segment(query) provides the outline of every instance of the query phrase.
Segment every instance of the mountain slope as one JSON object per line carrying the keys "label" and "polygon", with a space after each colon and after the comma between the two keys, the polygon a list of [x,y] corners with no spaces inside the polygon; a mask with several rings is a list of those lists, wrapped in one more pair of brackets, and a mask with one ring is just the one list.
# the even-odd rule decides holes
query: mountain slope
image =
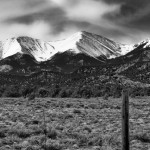
{"label": "mountain slope", "polygon": [[124,55],[130,51],[133,50],[134,47],[132,46],[120,44],[112,41],[104,37],[94,34],[83,31],[81,32],[76,33],[67,39],[65,40],[60,41],[50,42],[51,46],[52,44],[56,50],[60,52],[64,52],[68,50],[69,50],[75,53],[83,53],[97,59],[97,57],[102,56],[109,59],[112,58],[118,57],[119,56]]}
{"label": "mountain slope", "polygon": [[15,53],[17,54],[8,57],[0,61],[0,72],[8,72],[14,74],[26,74],[36,71],[34,70],[38,71],[38,66],[39,66],[34,58],[27,54]]}
{"label": "mountain slope", "polygon": [[12,39],[8,39],[4,41],[1,41],[0,44],[0,59],[3,59],[8,57],[17,53],[22,53],[20,44],[18,42],[16,38],[10,38]]}
{"label": "mountain slope", "polygon": [[36,39],[35,39],[28,37],[21,37],[8,39],[5,41],[0,42],[0,59],[3,59],[13,55],[17,53],[26,54],[27,54],[35,58],[37,62],[41,62],[49,60],[56,54],[59,53],[63,53],[67,51],[77,54],[81,53],[94,58],[97,59],[101,56],[106,59],[103,60],[118,57],[122,55],[124,55],[133,49],[135,47],[129,45],[125,45],[114,42],[104,37],[95,34],[82,31],[83,32],[79,32],[64,40],[52,42],[47,42]]}
{"label": "mountain slope", "polygon": [[[120,89],[125,86],[135,88],[150,88],[150,41],[148,40],[142,42],[133,46],[133,45],[130,46],[117,43],[114,42],[101,36],[85,32],[77,33],[77,34],[66,40],[55,42],[48,42],[49,45],[51,45],[53,54],[51,56],[47,61],[39,62],[36,60],[34,52],[36,52],[36,48],[38,47],[38,40],[37,42],[29,38],[17,40],[21,47],[21,51],[11,56],[5,58],[0,61],[0,76],[1,84],[5,85],[7,83],[8,87],[10,84],[14,85],[18,84],[19,86],[27,84],[29,86],[46,87],[48,86],[52,89],[56,86],[63,89],[72,89],[73,92],[79,89],[90,87],[94,92],[93,87],[98,87],[102,92],[109,88],[114,90],[118,88]],[[38,52],[43,50],[40,45],[40,40],[39,43],[39,47]],[[130,48],[134,48],[131,52]],[[71,45],[67,45],[68,42]],[[111,58],[113,59],[106,59]]]}
{"label": "mountain slope", "polygon": [[43,61],[47,61],[49,59],[55,54],[57,53],[54,49],[54,47],[52,46],[47,42],[42,41],[37,39],[35,39],[28,37],[21,37],[17,38],[17,40],[21,47],[21,51],[26,54],[28,54],[32,56],[39,62]]}
{"label": "mountain slope", "polygon": [[122,64],[133,63],[137,63],[150,61],[150,41],[146,40],[141,42],[140,43],[135,45],[135,49],[134,49],[125,55],[119,57],[115,59],[110,60],[106,61],[110,64]]}
{"label": "mountain slope", "polygon": [[0,59],[3,59],[13,55],[17,53],[26,54],[27,54],[35,58],[37,62],[44,61],[45,61],[49,59],[55,53],[54,49],[49,43],[45,42],[35,39],[28,37],[17,37],[19,38],[14,38],[8,39],[5,41],[0,42]]}
{"label": "mountain slope", "polygon": [[83,53],[74,54],[72,51],[66,51],[62,53],[58,53],[55,55],[49,60],[45,62],[42,62],[41,65],[44,66],[54,66],[60,69],[61,73],[62,72],[70,73],[79,68],[82,66],[94,66],[101,65],[103,60],[103,58],[100,58],[100,57],[96,59],[92,57],[90,57],[90,56]]}
{"label": "mountain slope", "polygon": [[[108,39],[102,36],[83,31],[79,32],[64,40],[52,42],[47,42],[32,38],[28,37],[24,37],[12,38],[2,42],[0,42],[0,72],[18,73],[29,74],[43,70],[59,72],[66,73],[71,73],[81,67],[106,66],[105,70],[109,73],[109,72],[113,72],[115,65],[116,71],[114,72],[122,74],[120,73],[124,72],[127,76],[127,71],[132,73],[133,69],[137,69],[141,66],[140,63],[146,62],[150,62],[150,40],[146,40],[135,45],[127,45],[118,43]],[[110,70],[106,68],[111,68]]]}

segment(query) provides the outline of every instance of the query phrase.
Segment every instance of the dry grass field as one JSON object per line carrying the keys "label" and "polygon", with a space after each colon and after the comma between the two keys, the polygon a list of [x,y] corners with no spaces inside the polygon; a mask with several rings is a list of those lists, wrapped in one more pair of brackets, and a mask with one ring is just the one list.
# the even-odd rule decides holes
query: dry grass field
{"label": "dry grass field", "polygon": [[[109,98],[109,100],[104,100],[100,98],[82,99],[75,99],[67,98],[63,99],[55,98],[50,98],[30,100],[25,99],[21,98],[16,99],[8,98],[0,98],[0,150],[68,150],[121,150],[121,107],[122,99],[117,99]],[[140,98],[130,99],[130,144],[131,150],[150,150],[150,97]]]}

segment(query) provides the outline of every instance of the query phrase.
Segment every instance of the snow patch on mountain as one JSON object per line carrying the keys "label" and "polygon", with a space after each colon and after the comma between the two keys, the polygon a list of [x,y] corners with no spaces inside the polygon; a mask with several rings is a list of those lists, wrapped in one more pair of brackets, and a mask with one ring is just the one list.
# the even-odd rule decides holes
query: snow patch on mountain
{"label": "snow patch on mountain", "polygon": [[119,45],[114,42],[99,35],[94,34],[86,32],[87,31],[82,31],[74,34],[70,37],[64,40],[52,42],[48,42],[54,47],[56,51],[61,53],[67,51],[71,51],[77,54],[79,53],[83,53],[95,58],[96,59],[100,56],[104,56],[109,59],[114,58],[120,56],[121,56],[120,49]]}
{"label": "snow patch on mountain", "polygon": [[21,37],[17,38],[17,40],[21,46],[22,48],[22,52],[33,56],[38,62],[45,61],[46,61],[52,57],[53,55],[57,53],[57,51],[55,51],[53,46],[50,45],[50,43],[46,42],[36,39],[35,39],[28,37]]}
{"label": "snow patch on mountain", "polygon": [[145,42],[145,46],[142,48],[145,48],[150,47],[150,39],[145,40],[147,41],[143,41]]}
{"label": "snow patch on mountain", "polygon": [[[81,31],[74,34],[68,38],[63,40],[53,42],[51,41],[47,42],[39,40],[40,39],[35,39],[28,37],[24,37],[12,38],[2,42],[0,42],[0,59],[2,59],[15,54],[18,53],[28,54],[36,59],[38,62],[50,60],[55,54],[64,52],[69,51],[73,52],[74,54],[83,53],[96,59],[97,59],[101,56],[103,56],[108,59],[109,59],[121,56],[126,54],[136,48],[135,47],[134,45],[130,45],[120,44],[111,40],[108,39],[102,36],[91,33],[85,31]],[[147,45],[150,45],[150,40],[148,43],[147,41]]]}
{"label": "snow patch on mountain", "polygon": [[121,50],[120,54],[123,55],[125,55],[131,51],[136,48],[135,45],[130,45],[124,44],[120,44],[120,48]]}
{"label": "snow patch on mountain", "polygon": [[19,52],[20,53],[22,53],[20,44],[19,44],[15,38],[10,38],[12,39],[8,39],[5,41],[1,42],[1,45],[0,50],[2,53],[1,54],[1,58],[5,58],[15,54]]}
{"label": "snow patch on mountain", "polygon": [[60,52],[60,53],[64,52],[68,50],[73,52],[76,53],[81,53],[77,47],[76,43],[77,45],[77,41],[78,43],[82,38],[82,32],[78,32],[74,34],[68,38],[64,40],[57,41],[51,42],[49,42],[51,46],[52,45],[55,49],[55,51]]}
{"label": "snow patch on mountain", "polygon": [[143,41],[138,43],[137,45],[136,43],[136,47],[142,46],[143,44],[143,48],[145,48],[150,47],[150,39],[147,39]]}
{"label": "snow patch on mountain", "polygon": [[17,37],[19,38],[14,38],[8,39],[4,41],[0,42],[0,59],[4,59],[5,58],[13,55],[17,53],[26,54],[30,55],[35,58],[38,62],[45,61],[46,61],[52,57],[53,55],[57,53],[57,51],[55,51],[53,46],[52,46],[47,42],[42,41],[37,39],[35,39],[28,37]]}

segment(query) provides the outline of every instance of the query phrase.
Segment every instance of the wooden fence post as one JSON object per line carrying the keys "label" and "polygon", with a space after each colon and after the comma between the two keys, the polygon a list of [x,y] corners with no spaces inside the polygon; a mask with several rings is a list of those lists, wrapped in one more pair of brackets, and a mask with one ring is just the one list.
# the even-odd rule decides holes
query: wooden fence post
{"label": "wooden fence post", "polygon": [[123,94],[122,98],[123,96],[122,107],[122,150],[129,150],[129,96],[128,91],[126,88],[124,91],[123,89],[122,96]]}

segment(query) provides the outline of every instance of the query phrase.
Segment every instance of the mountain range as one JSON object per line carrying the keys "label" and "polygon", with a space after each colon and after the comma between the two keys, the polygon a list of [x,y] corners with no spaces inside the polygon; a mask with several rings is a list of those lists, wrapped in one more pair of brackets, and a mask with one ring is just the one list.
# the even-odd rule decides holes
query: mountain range
{"label": "mountain range", "polygon": [[126,54],[136,48],[137,45],[131,45],[121,44],[108,39],[102,36],[83,31],[74,34],[67,39],[53,42],[48,42],[42,41],[38,39],[34,39],[29,37],[23,37],[11,38],[0,42],[0,72],[4,72],[11,71],[21,73],[25,72],[30,73],[34,70],[39,68],[42,69],[47,69],[55,71],[60,71],[71,72],[81,66],[86,65],[98,65],[102,63],[105,63],[107,59],[111,59],[114,58],[119,57]]}
{"label": "mountain range", "polygon": [[104,75],[109,76],[113,75],[114,76],[118,75],[127,78],[132,81],[136,81],[144,83],[150,83],[149,73],[150,69],[150,40],[148,39],[141,42],[137,44],[130,45],[118,43],[108,39],[102,36],[91,33],[85,31],[81,31],[74,34],[68,38],[63,40],[52,42],[46,42],[38,39],[34,39],[30,37],[18,37],[5,40],[0,42],[0,76],[4,78],[9,75],[16,76],[20,76],[24,77],[27,76],[31,76],[40,72],[54,72],[57,74],[69,74],[73,76],[73,78],[77,76],[83,77],[91,75],[95,75],[100,76]]}
{"label": "mountain range", "polygon": [[0,59],[3,59],[13,55],[17,53],[23,54],[27,54],[33,57],[37,62],[48,61],[46,60],[51,60],[54,55],[60,53],[67,52],[71,52],[75,54],[83,53],[96,59],[100,56],[103,56],[109,59],[117,57],[125,54],[132,50],[135,47],[132,45],[125,45],[114,42],[113,41],[99,35],[94,34],[83,31],[74,34],[70,37],[64,40],[52,42],[47,42],[36,39],[35,39],[28,37],[20,37],[8,39],[5,41],[0,42]]}

